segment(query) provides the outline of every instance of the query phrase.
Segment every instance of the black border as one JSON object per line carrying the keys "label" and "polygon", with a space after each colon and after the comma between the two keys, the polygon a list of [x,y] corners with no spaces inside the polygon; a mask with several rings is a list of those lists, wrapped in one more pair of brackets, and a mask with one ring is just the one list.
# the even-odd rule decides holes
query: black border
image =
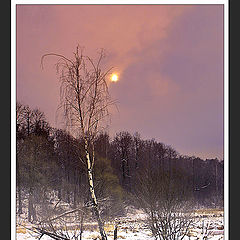
{"label": "black border", "polygon": [[235,140],[239,138],[237,127],[239,126],[240,120],[239,114],[235,113],[239,111],[234,112],[234,105],[237,106],[239,102],[239,92],[240,88],[238,86],[239,78],[238,80],[239,70],[239,55],[237,49],[238,44],[239,46],[239,34],[235,34],[234,35],[234,30],[238,33],[239,31],[238,27],[239,17],[239,9],[236,3],[237,1],[230,0],[229,3],[229,186],[229,233],[230,239],[237,239],[239,234],[239,226],[238,221],[235,221],[239,214],[239,207],[238,209],[239,201],[239,197],[236,195],[239,191],[238,187],[239,181],[237,174],[239,175],[239,168],[237,165],[239,161],[238,157],[239,153],[238,151],[239,147],[238,141]]}
{"label": "black border", "polygon": [[1,83],[0,100],[1,116],[0,114],[1,126],[1,131],[0,129],[1,137],[1,152],[0,156],[1,170],[0,178],[1,186],[1,203],[3,215],[1,217],[4,225],[1,227],[3,236],[2,238],[6,239],[10,239],[11,235],[11,0],[3,2],[0,20],[1,26],[1,45],[1,53],[4,53],[4,55],[1,54],[2,66]]}

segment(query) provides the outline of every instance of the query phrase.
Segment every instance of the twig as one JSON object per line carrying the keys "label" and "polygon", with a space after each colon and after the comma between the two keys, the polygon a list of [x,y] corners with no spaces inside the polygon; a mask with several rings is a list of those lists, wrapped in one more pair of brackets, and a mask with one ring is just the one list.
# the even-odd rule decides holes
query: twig
{"label": "twig", "polygon": [[78,211],[83,211],[81,212],[85,213],[81,208],[83,207],[79,208],[77,208],[63,213],[53,218],[44,220],[41,222],[50,222],[62,217],[68,214]]}
{"label": "twig", "polygon": [[70,238],[63,237],[53,233],[47,231],[39,228],[34,228],[41,233],[41,237],[44,235],[46,235],[56,240],[70,240]]}

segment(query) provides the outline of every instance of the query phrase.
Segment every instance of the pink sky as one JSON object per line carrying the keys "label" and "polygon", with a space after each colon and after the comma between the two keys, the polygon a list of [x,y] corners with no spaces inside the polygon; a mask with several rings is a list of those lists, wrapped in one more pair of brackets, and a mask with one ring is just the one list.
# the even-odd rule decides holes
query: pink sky
{"label": "pink sky", "polygon": [[59,101],[59,84],[54,68],[55,58],[49,58],[45,61],[44,70],[40,66],[41,56],[46,53],[53,52],[66,55],[70,59],[77,44],[85,47],[85,53],[91,56],[95,55],[97,49],[105,48],[108,54],[105,64],[120,73],[120,80],[116,83],[110,85],[110,91],[113,99],[117,99],[119,112],[113,112],[111,125],[109,130],[111,135],[124,129],[132,133],[138,131],[144,139],[155,139],[173,147],[181,154],[193,155],[205,158],[223,158],[223,5],[218,5],[17,5],[17,100],[32,107],[38,107],[43,111],[52,126],[60,126],[56,119],[56,111]]}

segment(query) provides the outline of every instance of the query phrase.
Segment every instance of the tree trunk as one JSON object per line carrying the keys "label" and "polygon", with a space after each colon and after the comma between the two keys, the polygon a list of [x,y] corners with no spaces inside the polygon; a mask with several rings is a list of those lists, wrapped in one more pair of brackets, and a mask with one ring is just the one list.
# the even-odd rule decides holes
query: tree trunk
{"label": "tree trunk", "polygon": [[77,204],[77,179],[76,168],[73,173],[73,180],[74,184],[73,195],[73,207],[76,208]]}
{"label": "tree trunk", "polygon": [[28,220],[29,222],[37,220],[36,219],[36,214],[33,203],[33,192],[31,187],[30,186],[29,192],[28,207]]}
{"label": "tree trunk", "polygon": [[58,187],[58,191],[57,189],[58,195],[58,199],[62,199],[62,196],[61,187]]}
{"label": "tree trunk", "polygon": [[83,226],[84,213],[79,213],[81,214],[80,221],[80,231],[79,240],[82,240]]}
{"label": "tree trunk", "polygon": [[126,179],[125,172],[125,161],[124,157],[121,161],[122,175],[122,184],[124,187],[126,182],[125,179]]}
{"label": "tree trunk", "polygon": [[17,182],[16,180],[17,185],[17,189],[18,203],[18,211],[19,217],[22,213],[22,199],[21,184],[20,174],[19,165],[19,160],[17,157],[16,166],[16,174]]}
{"label": "tree trunk", "polygon": [[31,222],[32,214],[32,197],[31,190],[29,191],[28,204],[28,221]]}
{"label": "tree trunk", "polygon": [[193,198],[195,198],[195,172],[194,159],[192,159],[192,190]]}
{"label": "tree trunk", "polygon": [[215,186],[216,196],[218,196],[218,180],[217,177],[218,179],[217,165],[217,161],[215,161]]}
{"label": "tree trunk", "polygon": [[77,188],[76,184],[78,183],[75,183],[74,186],[73,199],[73,205],[75,209],[77,206]]}
{"label": "tree trunk", "polygon": [[116,224],[114,231],[114,240],[117,240],[117,230],[118,226]]}
{"label": "tree trunk", "polygon": [[21,189],[19,184],[18,189],[18,211],[19,217],[22,213],[22,194]]}
{"label": "tree trunk", "polygon": [[93,210],[97,221],[98,223],[99,230],[102,238],[102,240],[107,240],[107,237],[104,229],[104,225],[100,215],[100,212],[98,206],[97,200],[94,189],[93,179],[92,170],[92,166],[89,152],[87,146],[87,142],[85,142],[85,151],[87,164],[88,178],[90,193],[91,198],[93,206]]}

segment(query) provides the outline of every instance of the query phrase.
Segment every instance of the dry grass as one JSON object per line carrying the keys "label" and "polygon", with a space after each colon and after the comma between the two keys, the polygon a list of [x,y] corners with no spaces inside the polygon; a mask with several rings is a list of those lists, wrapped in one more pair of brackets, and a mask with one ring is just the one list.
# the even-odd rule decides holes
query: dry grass
{"label": "dry grass", "polygon": [[25,234],[26,232],[26,228],[18,226],[16,229],[16,233],[21,233]]}
{"label": "dry grass", "polygon": [[105,224],[104,228],[106,232],[113,232],[115,227],[114,224],[108,223],[106,224]]}
{"label": "dry grass", "polygon": [[193,229],[191,229],[188,234],[189,237],[197,237],[198,233],[199,232]]}
{"label": "dry grass", "polygon": [[222,209],[197,209],[199,210],[195,210],[195,213],[199,215],[218,216],[223,216],[224,210]]}
{"label": "dry grass", "polygon": [[121,235],[118,235],[118,239],[126,239],[126,237]]}

